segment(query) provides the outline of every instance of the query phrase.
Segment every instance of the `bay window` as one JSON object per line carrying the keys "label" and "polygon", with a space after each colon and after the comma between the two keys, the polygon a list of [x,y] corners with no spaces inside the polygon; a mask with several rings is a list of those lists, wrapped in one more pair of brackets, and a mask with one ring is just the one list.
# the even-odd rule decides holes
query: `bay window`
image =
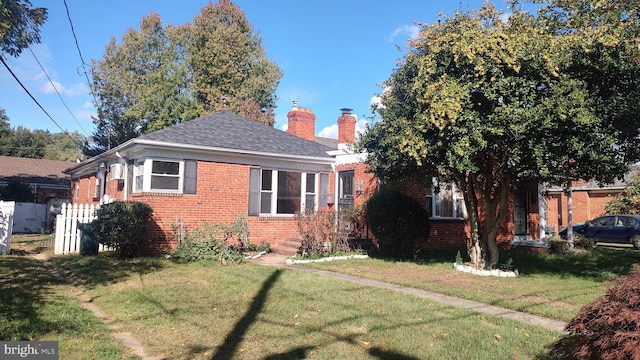
{"label": "bay window", "polygon": [[[171,192],[182,193],[185,176],[185,161],[157,159],[146,159],[136,161],[133,165],[133,192]],[[187,160],[190,169],[196,166],[196,162]],[[193,173],[191,176],[195,178],[194,170],[189,170],[188,173]]]}

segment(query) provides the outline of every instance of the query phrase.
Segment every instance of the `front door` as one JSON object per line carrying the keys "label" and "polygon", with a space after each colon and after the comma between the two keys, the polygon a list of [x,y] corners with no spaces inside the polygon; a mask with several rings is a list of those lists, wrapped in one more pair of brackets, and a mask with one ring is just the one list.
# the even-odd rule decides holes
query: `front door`
{"label": "front door", "polygon": [[516,190],[514,194],[514,234],[516,238],[526,238],[528,234],[527,228],[528,224],[527,217],[527,192],[524,190]]}

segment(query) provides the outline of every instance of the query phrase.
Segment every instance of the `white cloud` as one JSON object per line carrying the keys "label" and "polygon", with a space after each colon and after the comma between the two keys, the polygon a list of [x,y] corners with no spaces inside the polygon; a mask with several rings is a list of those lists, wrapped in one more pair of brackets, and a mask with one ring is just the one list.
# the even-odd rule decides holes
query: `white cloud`
{"label": "white cloud", "polygon": [[501,13],[500,18],[503,23],[507,23],[512,15],[512,13],[510,13],[506,12],[502,14]]}
{"label": "white cloud", "polygon": [[333,124],[322,129],[318,134],[319,137],[323,137],[327,138],[336,139],[338,138],[338,126],[337,124]]}
{"label": "white cloud", "polygon": [[412,39],[416,39],[419,33],[420,33],[421,28],[419,25],[413,24],[415,25],[404,25],[395,29],[392,33],[389,38],[389,41],[393,41],[397,36],[404,35]]}
{"label": "white cloud", "polygon": [[281,130],[287,132],[288,130],[288,122],[286,122],[281,126]]}
{"label": "white cloud", "polygon": [[[333,124],[324,128],[318,133],[317,137],[322,137],[334,139],[338,138],[338,124]],[[357,120],[355,128],[355,138],[357,139],[366,131],[366,127],[369,121],[365,119]]]}
{"label": "white cloud", "polygon": [[68,87],[66,87],[57,81],[46,81],[41,84],[40,88],[40,92],[47,94],[55,94],[57,90],[61,95],[65,95],[70,98],[79,95],[88,93],[88,87],[83,83],[75,83]]}
{"label": "white cloud", "polygon": [[92,109],[94,108],[94,104],[90,101],[86,101],[82,106],[83,109],[87,109],[91,108]]}
{"label": "white cloud", "polygon": [[76,110],[75,112],[74,110],[74,115],[77,119],[82,120],[88,120],[92,122],[92,116],[96,116],[96,115],[95,111],[83,110]]}

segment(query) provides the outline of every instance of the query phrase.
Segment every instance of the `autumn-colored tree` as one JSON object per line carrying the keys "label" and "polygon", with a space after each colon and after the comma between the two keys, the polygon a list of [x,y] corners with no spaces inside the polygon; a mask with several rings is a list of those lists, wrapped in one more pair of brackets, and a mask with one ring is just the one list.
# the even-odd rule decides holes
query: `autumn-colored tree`
{"label": "autumn-colored tree", "polygon": [[410,49],[402,62],[383,86],[387,89],[382,95],[382,106],[377,110],[382,120],[374,124],[361,139],[360,148],[366,150],[372,170],[383,179],[396,180],[412,177],[427,183],[430,178],[437,178],[440,183],[453,182],[463,193],[471,231],[468,255],[477,266],[488,267],[496,265],[500,257],[496,239],[508,208],[508,200],[513,189],[543,181],[579,179],[595,179],[606,182],[624,173],[625,164],[616,145],[618,139],[609,122],[599,114],[588,83],[564,67],[567,50],[574,48],[576,39],[554,31],[545,20],[523,11],[516,0],[511,5],[508,19],[489,2],[479,10],[456,12],[452,18],[444,16],[432,25],[424,24],[418,39],[409,42]]}
{"label": "autumn-colored tree", "polygon": [[272,125],[274,121],[275,90],[282,75],[278,67],[267,59],[259,38],[238,6],[227,0],[222,0],[218,3],[208,3],[195,18],[193,23],[182,26],[163,26],[159,14],[152,13],[140,21],[140,30],[128,29],[118,44],[114,37],[107,46],[102,60],[93,60],[92,68],[94,80],[93,88],[96,94],[98,116],[94,120],[96,127],[92,144],[84,150],[87,155],[95,155],[137,136],[198,117],[203,114],[225,108],[251,119]]}
{"label": "autumn-colored tree", "polygon": [[119,45],[113,37],[107,46],[102,60],[93,60],[92,70],[94,82],[93,87],[97,97],[97,108],[98,116],[94,121],[96,125],[93,148],[84,151],[91,155],[107,150],[143,133],[160,129],[182,121],[187,121],[200,115],[202,111],[189,91],[189,77],[183,51],[186,39],[185,29],[169,26],[164,29],[160,16],[154,12],[141,19],[140,30],[128,29]]}
{"label": "autumn-colored tree", "polygon": [[237,5],[228,0],[221,0],[217,3],[208,3],[195,18],[190,33],[188,50],[189,60],[193,71],[194,93],[199,102],[204,105],[207,112],[226,108],[248,118],[272,125],[274,121],[274,109],[276,101],[275,90],[282,75],[279,67],[268,59],[260,38]]}

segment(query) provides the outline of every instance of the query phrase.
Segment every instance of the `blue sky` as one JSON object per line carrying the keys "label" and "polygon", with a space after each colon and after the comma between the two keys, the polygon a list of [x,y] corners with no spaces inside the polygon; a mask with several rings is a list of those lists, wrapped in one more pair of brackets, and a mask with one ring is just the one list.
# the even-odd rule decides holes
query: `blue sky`
{"label": "blue sky", "polygon": [[[452,16],[457,9],[478,9],[485,0],[447,1],[397,1],[384,3],[355,0],[293,1],[236,0],[248,20],[259,33],[269,58],[280,66],[284,74],[277,89],[276,128],[283,128],[294,99],[302,107],[311,108],[316,117],[316,135],[337,138],[337,121],[341,108],[352,108],[361,126],[371,114],[370,101],[381,91],[380,84],[388,78],[405,51],[406,40],[417,34],[419,28],[414,22],[434,23],[440,12]],[[48,8],[49,16],[42,29],[42,43],[30,46],[35,56],[27,49],[17,58],[8,57],[7,64],[60,127],[55,124],[27,95],[4,67],[0,66],[0,107],[5,109],[12,127],[22,126],[32,129],[43,129],[59,133],[61,128],[91,136],[95,128],[91,119],[95,112],[84,71],[88,71],[92,59],[101,59],[106,45],[114,35],[118,43],[127,28],[139,29],[139,20],[153,11],[158,12],[165,23],[179,25],[190,22],[209,1],[141,0],[116,0],[102,1],[66,0],[84,62],[84,68],[74,40],[63,0],[31,0],[32,6]],[[497,8],[507,8],[503,0],[496,0]],[[52,83],[61,95],[63,102],[53,88]],[[41,70],[38,60],[47,73]]]}

